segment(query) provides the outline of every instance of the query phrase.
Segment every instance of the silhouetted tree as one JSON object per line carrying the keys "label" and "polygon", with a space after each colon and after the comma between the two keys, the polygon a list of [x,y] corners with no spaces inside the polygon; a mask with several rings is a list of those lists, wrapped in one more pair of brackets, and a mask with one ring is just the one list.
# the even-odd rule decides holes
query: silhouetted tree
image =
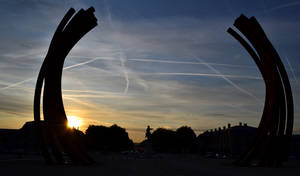
{"label": "silhouetted tree", "polygon": [[152,146],[155,151],[160,152],[192,152],[196,151],[196,136],[195,132],[190,128],[192,127],[182,126],[175,131],[167,129],[161,128],[156,129],[152,134],[151,136]]}
{"label": "silhouetted tree", "polygon": [[78,129],[74,128],[70,128],[69,130],[68,128],[67,135],[71,136],[75,140],[81,145],[84,146],[85,144],[85,134],[81,131]]}
{"label": "silhouetted tree", "polygon": [[108,136],[109,130],[108,132],[108,127],[102,126],[100,126],[90,125],[86,131],[86,143],[89,150],[95,151],[100,150],[104,150],[108,148]]}
{"label": "silhouetted tree", "polygon": [[193,131],[191,127],[186,126],[182,126],[176,130],[176,135],[177,141],[176,139],[177,146],[180,152],[191,152],[196,149],[196,135],[194,131]]}
{"label": "silhouetted tree", "polygon": [[151,136],[152,144],[153,149],[158,152],[176,152],[176,134],[174,131],[162,128],[158,128],[153,132]]}
{"label": "silhouetted tree", "polygon": [[110,139],[110,149],[113,151],[122,151],[126,150],[134,148],[133,147],[133,142],[130,138],[129,140],[128,134],[125,129],[120,127],[115,124],[109,128],[110,135],[111,135],[109,139]]}
{"label": "silhouetted tree", "polygon": [[133,143],[131,139],[129,139],[128,134],[124,128],[122,128],[115,124],[110,127],[100,126],[90,125],[86,131],[86,137],[87,145],[90,150],[97,151],[114,151],[116,152],[121,151],[128,150],[133,148]]}

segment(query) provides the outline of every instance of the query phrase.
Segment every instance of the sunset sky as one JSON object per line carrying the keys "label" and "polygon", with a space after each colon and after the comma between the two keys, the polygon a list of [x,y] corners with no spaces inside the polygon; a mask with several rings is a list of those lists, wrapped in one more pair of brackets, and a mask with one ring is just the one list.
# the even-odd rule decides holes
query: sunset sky
{"label": "sunset sky", "polygon": [[57,25],[70,7],[77,9],[94,6],[99,25],[79,41],[66,58],[62,81],[64,103],[67,115],[79,118],[81,122],[79,129],[84,131],[89,124],[107,125],[117,124],[127,130],[131,139],[138,142],[144,139],[146,126],[149,125],[153,128],[163,127],[175,129],[183,125],[191,126],[198,134],[205,130],[224,126],[228,123],[235,125],[241,122],[257,127],[262,114],[265,92],[265,85],[256,66],[244,48],[225,31],[232,26],[235,19],[242,13],[249,17],[254,15],[263,27],[266,33],[280,55],[289,75],[294,97],[295,119],[294,132],[300,134],[300,20],[300,1],[260,0],[247,1],[219,0],[204,1],[196,0],[0,0],[0,128],[21,128],[25,121],[33,121],[33,98],[35,85],[38,73]]}

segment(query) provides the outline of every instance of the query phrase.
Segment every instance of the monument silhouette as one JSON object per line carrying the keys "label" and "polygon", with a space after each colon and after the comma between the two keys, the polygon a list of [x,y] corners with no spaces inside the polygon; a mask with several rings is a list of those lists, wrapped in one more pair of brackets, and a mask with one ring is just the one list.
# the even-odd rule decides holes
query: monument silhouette
{"label": "monument silhouette", "polygon": [[280,57],[266,35],[263,29],[258,22],[255,17],[248,18],[242,14],[234,23],[234,25],[248,40],[252,45],[252,47],[236,32],[230,27],[228,31],[247,51],[253,59],[262,75],[266,87],[266,91],[264,108],[260,123],[258,127],[257,134],[253,142],[245,153],[235,162],[240,165],[249,165],[251,161],[257,154],[260,147],[265,142],[265,147],[264,156],[261,157],[259,165],[276,167],[281,165],[283,161],[287,159],[288,153],[289,142],[291,138],[293,129],[294,110],[293,109],[293,98],[290,84],[287,73],[281,60]]}
{"label": "monument silhouette", "polygon": [[152,133],[151,135],[151,130],[153,130],[153,128],[152,128],[148,125],[146,129],[145,138],[146,136],[147,140],[150,140],[151,138]]}
{"label": "monument silhouette", "polygon": [[[74,15],[75,10],[72,8],[67,12],[58,26],[51,41],[48,52],[41,67],[36,84],[34,99],[34,118],[37,129],[38,136],[42,153],[47,163],[55,163],[62,164],[66,162],[65,158],[63,154],[66,153],[73,163],[88,164],[94,163],[79,142],[71,135],[71,131],[67,127],[67,118],[63,104],[61,86],[61,80],[64,61],[70,51],[80,39],[97,25],[97,20],[94,14],[94,8],[92,7],[86,10],[82,9]],[[239,165],[250,165],[252,160],[257,156],[262,145],[265,145],[263,155],[260,159],[260,164],[264,166],[279,166],[288,158],[288,152],[289,142],[292,135],[294,114],[292,92],[287,73],[279,56],[258,22],[254,17],[248,18],[242,15],[235,21],[234,25],[249,41],[252,45],[248,44],[240,35],[231,28],[227,30],[247,51],[251,55],[263,77],[266,87],[265,103],[263,112],[256,136],[251,144],[236,162]],[[150,134],[151,129],[148,125],[146,136],[149,140],[150,136],[155,144],[155,136],[158,130],[170,140],[174,138],[174,132],[162,129],[157,130]],[[41,126],[40,109],[40,103],[42,89],[43,87],[43,112],[45,124]],[[162,143],[167,141],[162,140],[157,140]],[[168,148],[166,143],[165,149]]]}
{"label": "monument silhouette", "polygon": [[[61,164],[65,163],[63,152],[67,153],[73,163],[91,164],[93,161],[78,143],[70,135],[70,131],[67,127],[67,117],[65,112],[62,98],[61,83],[62,72],[65,59],[69,52],[80,39],[97,25],[97,20],[93,13],[95,11],[93,7],[86,10],[81,9],[73,16],[76,11],[72,8],[68,11],[61,21],[56,30],[52,39],[46,56],[42,65],[37,79],[34,98],[34,118],[36,125],[42,153],[47,163],[56,163]],[[45,124],[45,129],[42,129],[40,117],[40,103],[42,87],[43,89],[43,112]]]}

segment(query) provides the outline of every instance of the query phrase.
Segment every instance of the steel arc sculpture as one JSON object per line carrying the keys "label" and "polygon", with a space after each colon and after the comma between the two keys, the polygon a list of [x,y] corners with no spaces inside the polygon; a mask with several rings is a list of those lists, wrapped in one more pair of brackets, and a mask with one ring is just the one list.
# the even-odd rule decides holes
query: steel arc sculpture
{"label": "steel arc sculpture", "polygon": [[255,17],[248,18],[242,14],[234,23],[234,25],[247,39],[252,45],[248,44],[238,33],[231,28],[227,30],[248,52],[254,61],[262,75],[265,85],[266,92],[263,113],[258,128],[257,133],[252,143],[246,151],[240,157],[235,163],[243,166],[250,165],[254,159],[258,159],[261,166],[277,167],[281,165],[283,161],[287,160],[289,147],[289,142],[292,135],[294,114],[292,93],[290,84],[287,73],[281,60],[278,54]]}
{"label": "steel arc sculpture", "polygon": [[[65,112],[62,98],[61,83],[62,74],[64,62],[66,57],[70,51],[79,40],[92,29],[97,26],[97,20],[94,14],[95,8],[91,7],[86,10],[81,9],[73,16],[75,11],[72,7],[65,15],[58,26],[51,41],[48,51],[40,70],[36,83],[34,99],[34,119],[37,129],[38,136],[43,156],[47,163],[52,164],[52,163],[63,164],[66,162],[66,158],[63,153],[66,153],[72,163],[85,164],[90,164],[94,161],[89,157],[87,153],[83,148],[70,133],[70,129],[67,128],[67,117]],[[40,103],[42,89],[43,87],[43,107],[44,125],[42,125],[40,115]]]}

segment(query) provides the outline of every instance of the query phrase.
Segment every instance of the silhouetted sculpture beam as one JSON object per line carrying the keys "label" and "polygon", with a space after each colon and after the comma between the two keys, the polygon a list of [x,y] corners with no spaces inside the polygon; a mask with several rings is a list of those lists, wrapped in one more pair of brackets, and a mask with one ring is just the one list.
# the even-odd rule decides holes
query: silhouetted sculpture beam
{"label": "silhouetted sculpture beam", "polygon": [[249,165],[251,160],[256,156],[265,139],[267,143],[264,147],[264,155],[261,159],[261,165],[274,166],[280,166],[284,160],[286,160],[288,156],[288,151],[289,141],[291,137],[293,128],[293,120],[294,116],[292,91],[286,71],[277,52],[267,37],[262,28],[254,17],[248,18],[242,15],[236,19],[234,26],[238,28],[245,36],[249,40],[256,52],[252,48],[240,35],[230,28],[227,31],[238,41],[239,41],[251,56],[258,67],[263,77],[266,87],[266,92],[264,109],[257,133],[253,142],[245,153],[241,156],[237,162],[240,165]]}
{"label": "silhouetted sculpture beam", "polygon": [[[73,16],[76,11],[72,8],[68,11],[58,26],[51,41],[48,52],[43,63],[39,73],[35,89],[34,104],[34,119],[36,123],[42,151],[44,157],[47,163],[53,163],[53,156],[57,163],[64,163],[64,159],[61,152],[66,152],[72,160],[74,162],[79,162],[85,164],[92,163],[91,159],[79,144],[70,136],[68,136],[67,129],[67,119],[63,104],[61,86],[61,80],[64,61],[69,52],[80,39],[97,25],[97,20],[93,13],[95,9],[92,7],[86,10],[81,9],[78,13]],[[45,125],[45,131],[46,137],[44,134],[40,122],[40,107],[41,91],[43,87],[44,82],[43,103],[43,110]],[[48,150],[49,146],[53,153],[53,155],[52,156]]]}

